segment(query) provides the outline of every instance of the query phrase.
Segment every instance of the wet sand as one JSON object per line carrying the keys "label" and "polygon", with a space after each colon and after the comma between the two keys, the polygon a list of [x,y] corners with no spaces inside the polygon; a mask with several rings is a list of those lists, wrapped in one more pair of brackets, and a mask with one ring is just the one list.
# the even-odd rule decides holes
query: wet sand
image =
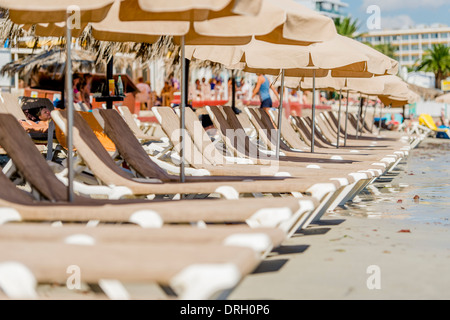
{"label": "wet sand", "polygon": [[406,163],[400,163],[395,171],[358,197],[355,202],[326,215],[321,223],[296,234],[268,257],[254,273],[246,277],[243,281],[231,294],[229,299],[268,299],[287,300],[314,299],[450,299],[450,191],[450,140],[430,139],[424,140],[417,149],[413,150]]}

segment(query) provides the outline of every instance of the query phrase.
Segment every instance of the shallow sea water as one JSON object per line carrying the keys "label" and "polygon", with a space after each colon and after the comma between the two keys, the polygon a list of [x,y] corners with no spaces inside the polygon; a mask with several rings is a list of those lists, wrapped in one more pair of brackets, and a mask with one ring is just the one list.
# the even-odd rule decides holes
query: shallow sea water
{"label": "shallow sea water", "polygon": [[411,151],[408,159],[404,162],[400,162],[392,172],[380,178],[356,197],[353,202],[349,202],[343,207],[339,207],[333,211],[332,216],[360,216],[375,219],[389,218],[394,219],[407,219],[415,221],[450,225],[450,140],[431,138],[426,138],[418,147]]}

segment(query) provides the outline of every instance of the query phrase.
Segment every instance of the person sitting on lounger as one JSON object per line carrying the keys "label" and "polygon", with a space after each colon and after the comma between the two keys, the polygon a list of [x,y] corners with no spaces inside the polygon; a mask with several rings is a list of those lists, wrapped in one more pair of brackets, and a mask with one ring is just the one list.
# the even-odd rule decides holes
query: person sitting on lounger
{"label": "person sitting on lounger", "polygon": [[23,110],[27,118],[20,121],[21,124],[28,133],[33,134],[46,134],[48,130],[49,122],[51,118],[50,110],[46,107],[42,106],[42,107]]}

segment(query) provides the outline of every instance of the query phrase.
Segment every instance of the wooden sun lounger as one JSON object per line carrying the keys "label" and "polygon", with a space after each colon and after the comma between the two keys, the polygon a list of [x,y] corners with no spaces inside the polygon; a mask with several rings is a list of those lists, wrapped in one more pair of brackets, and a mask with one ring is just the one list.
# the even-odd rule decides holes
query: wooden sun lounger
{"label": "wooden sun lounger", "polygon": [[[213,166],[200,166],[212,172],[219,170],[219,167],[228,170],[234,174],[257,174],[262,166],[269,168],[267,165],[258,165],[253,161],[243,161],[239,162],[239,158],[235,158],[225,157],[214,145],[206,132],[192,110],[186,108],[186,149],[195,151],[195,159],[199,159],[207,163],[211,163]],[[166,134],[179,153],[179,144],[180,146],[178,130],[179,120],[173,111],[167,108],[160,108],[154,107],[153,110]],[[277,172],[288,172],[294,176],[301,176],[304,174],[308,174],[308,170],[303,170],[307,165],[289,166],[277,162],[278,168]],[[201,162],[192,160],[187,156],[189,163],[194,166]],[[237,163],[231,165],[234,160]]]}
{"label": "wooden sun lounger", "polygon": [[[384,169],[387,165],[386,163],[369,161],[365,163],[360,161],[345,160],[340,156],[327,156],[327,159],[321,159],[322,155],[310,154],[306,154],[299,156],[280,157],[280,161],[276,162],[277,165],[296,166],[305,166],[305,161],[309,165],[317,164],[324,168],[343,170],[350,170],[357,171],[361,170],[380,169],[380,165]],[[226,143],[228,147],[232,149],[241,156],[245,156],[245,151],[249,149],[244,146],[248,146],[248,137],[245,137],[242,130],[236,130],[235,134],[238,138],[237,147],[233,142],[229,140],[229,134],[227,137],[227,133],[232,132],[236,127],[229,124],[218,107],[206,107],[209,111],[214,123],[220,130],[223,139]],[[389,162],[393,162],[398,157],[393,155],[394,159],[384,159]],[[230,114],[228,120],[232,120],[234,115]]]}
{"label": "wooden sun lounger", "polygon": [[[134,167],[134,161],[139,160],[135,167],[137,168],[147,162],[148,157],[135,141],[133,142],[134,137],[131,137],[125,144],[123,138],[131,136],[125,132],[127,128],[120,125],[120,119],[118,119],[113,110],[101,110],[100,114],[104,117],[105,129],[109,136],[113,139],[120,150],[120,145],[123,143],[122,149],[124,153],[128,153],[128,156],[124,157],[127,162],[129,158],[132,162],[130,166]],[[155,108],[154,112],[160,119],[162,126],[170,137],[170,128],[167,128],[166,121],[170,119],[173,124],[177,122],[173,111],[168,108]],[[358,176],[356,176],[349,174],[342,180],[346,180],[341,185],[342,190],[349,184],[356,185],[357,180],[359,185],[364,178],[367,182],[371,181],[372,176],[367,176],[360,173]],[[242,179],[250,173],[248,171],[255,168],[246,165],[242,165],[242,169],[238,178]],[[303,178],[316,178],[316,172],[309,170],[305,170],[299,176]],[[321,176],[328,174],[331,180],[339,180],[336,176],[336,172],[325,169],[321,171]],[[131,154],[136,153],[137,150],[141,150],[140,156],[129,157]],[[236,168],[231,168],[234,166],[229,166],[233,173],[236,172]],[[147,176],[151,176],[151,168]],[[186,122],[190,124],[191,120]],[[125,150],[129,148],[131,149],[129,151]],[[152,167],[153,163],[148,165]],[[118,128],[122,128],[119,130],[115,130]],[[189,137],[186,138],[189,142]],[[174,142],[175,146],[178,143]]]}
{"label": "wooden sun lounger", "polygon": [[[386,143],[382,141],[375,143],[373,141],[361,140],[357,139],[349,140],[347,146],[344,146],[344,138],[340,136],[340,149],[349,149],[349,148],[363,151],[370,150],[369,152],[373,152],[389,150],[396,150],[396,144],[389,142]],[[322,134],[327,140],[329,142],[327,147],[334,148],[336,147],[337,139],[337,134],[330,125],[323,114],[320,114],[316,119],[316,127],[319,128]],[[310,123],[311,121],[309,118],[308,120]]]}
{"label": "wooden sun lounger", "polygon": [[[0,113],[7,113],[13,115],[17,121],[23,120],[27,119],[19,103],[19,95],[6,92],[0,92]],[[52,145],[46,141],[33,139],[36,147],[41,153],[48,151],[46,150],[52,151]],[[0,154],[5,154],[1,150],[0,146]]]}
{"label": "wooden sun lounger", "polygon": [[[414,148],[423,140],[424,136],[419,136],[405,135],[399,132],[385,132],[385,135],[366,134],[362,136],[358,136],[357,140],[355,135],[347,134],[347,141],[367,140],[371,143],[389,143],[402,150],[410,150]],[[333,131],[337,133],[338,122],[338,118],[334,112],[323,112],[325,118],[333,129]],[[344,127],[345,129],[345,117],[341,117],[341,135],[344,136],[345,134]],[[352,127],[350,123],[348,127]]]}
{"label": "wooden sun lounger", "polygon": [[117,110],[134,134],[136,138],[140,140],[141,142],[152,141],[158,141],[159,139],[144,132],[139,128],[134,119],[128,107],[117,107]]}
{"label": "wooden sun lounger", "polygon": [[99,284],[103,289],[105,283],[114,280],[124,283],[130,282],[155,283],[173,293],[166,298],[190,299],[197,300],[217,298],[224,298],[243,278],[254,270],[260,263],[260,258],[252,249],[234,246],[179,243],[175,244],[109,243],[90,245],[63,244],[46,242],[10,241],[0,241],[0,281],[3,291],[13,299],[36,299],[35,286],[39,283],[70,283],[72,277],[78,276],[81,283]]}
{"label": "wooden sun lounger", "polygon": [[[114,142],[123,158],[127,163],[143,177],[155,177],[160,179],[165,182],[178,181],[179,176],[171,176],[167,174],[156,164],[152,161],[134,137],[130,133],[128,129],[114,110],[101,110],[100,114],[103,118],[105,126],[105,131]],[[223,171],[232,175],[218,176],[196,177],[187,177],[186,181],[232,181],[246,180],[250,179],[254,180],[281,179],[286,179],[281,177],[256,176],[251,174],[257,174],[260,172],[253,168],[245,167],[241,167],[236,177],[237,169],[233,166],[229,166],[231,172]],[[175,114],[166,107],[163,111],[155,110],[159,116],[163,116],[164,112],[168,110],[165,115],[167,119],[167,115],[175,116]],[[298,176],[304,178],[315,175],[309,171],[305,170]],[[215,169],[207,165],[206,169],[214,171]],[[352,177],[348,176],[350,183],[353,182]],[[328,172],[333,177],[334,172]],[[324,169],[323,173],[327,173]]]}
{"label": "wooden sun lounger", "polygon": [[[345,199],[347,194],[353,190],[358,190],[373,180],[375,176],[381,174],[381,170],[376,172],[350,172],[345,173],[339,178],[336,177],[336,170],[332,169],[324,169],[320,168],[320,177],[341,181],[342,183],[338,190],[334,193],[332,197],[318,198],[322,203],[311,216],[320,218],[327,209],[332,210]],[[192,110],[186,108],[186,125],[187,131],[186,138],[187,144],[191,137],[195,137],[196,144],[191,146],[192,148],[197,147],[204,150],[203,155],[209,152],[211,161],[220,161],[220,154],[210,152],[215,148],[206,132],[203,129],[199,121]],[[167,136],[171,137],[171,141],[175,146],[179,144],[178,135],[173,133],[177,130],[179,119],[175,117],[174,112],[167,108],[155,108],[153,110]],[[259,165],[244,164],[222,165],[220,162],[215,164],[215,171],[219,171],[222,175],[231,172],[234,174],[249,174],[258,173],[259,168],[265,166]],[[317,179],[317,173],[316,169],[292,167],[280,167],[279,170],[285,171],[293,176],[306,177],[313,179]],[[342,174],[341,170],[338,175]]]}
{"label": "wooden sun lounger", "polygon": [[[393,143],[398,143],[403,134],[399,133],[394,133],[395,137],[389,137],[379,136],[372,134],[366,134],[362,136],[358,136],[358,139],[369,140],[381,141],[386,142],[384,141],[389,141]],[[336,132],[337,130],[338,123],[338,119],[334,112],[325,112],[324,114],[328,120],[334,127]],[[352,140],[356,140],[356,128],[353,126],[351,121],[349,121],[347,127],[347,138]],[[341,116],[341,133],[345,135],[345,116]]]}
{"label": "wooden sun lounger", "polygon": [[[99,114],[103,118],[104,124],[104,132],[112,139],[124,161],[137,172],[140,176],[148,178],[157,178],[164,182],[179,182],[179,176],[168,174],[151,159],[132,133],[127,125],[115,110],[99,110]],[[278,180],[287,179],[284,177],[257,176],[186,176],[186,182],[230,181],[240,181],[248,179],[259,180]]]}
{"label": "wooden sun lounger", "polygon": [[[357,154],[348,150],[337,150],[334,145],[332,149],[319,149],[317,153],[319,154],[340,155],[345,158],[349,157],[355,160],[364,161],[377,161],[384,162],[380,160],[388,156],[397,158],[397,155],[391,155],[383,149],[383,151],[378,150],[371,148],[366,148]],[[263,132],[271,132],[271,130],[276,130],[275,127],[271,121],[270,116],[263,110],[255,109],[251,109],[247,111],[251,113],[253,118],[255,118],[255,122],[261,117],[261,123],[264,122],[265,126],[260,130]],[[304,150],[293,150],[285,144],[283,142],[280,146],[285,154],[294,155],[299,153],[304,153]],[[316,130],[316,134],[318,138],[321,138],[320,134],[323,134],[323,131]],[[291,135],[290,139],[294,141],[296,137]],[[300,141],[297,141],[296,145],[300,145]],[[300,138],[297,134],[297,140],[300,140]],[[331,147],[331,142],[328,140],[329,144]],[[285,121],[289,121],[286,118]],[[275,148],[274,144],[272,147]],[[291,132],[289,130],[288,134]],[[283,129],[282,132],[283,135]]]}
{"label": "wooden sun lounger", "polygon": [[[362,152],[372,154],[379,159],[383,157],[391,158],[395,159],[404,157],[409,149],[407,150],[402,149],[396,142],[383,142],[383,146],[376,141],[369,142],[367,141],[354,142],[352,141],[350,146],[340,148],[340,152],[350,152],[358,154]],[[311,143],[311,130],[312,122],[310,118],[306,117],[292,117],[292,120],[309,146]],[[321,150],[334,150],[330,152],[336,152],[336,146],[334,145],[321,134],[321,128],[316,125],[316,133],[315,146]]]}
{"label": "wooden sun lounger", "polygon": [[[223,165],[223,162],[228,160],[220,157],[220,154],[211,151],[215,148],[210,139],[202,127],[192,110],[188,109],[186,111],[187,144],[190,140],[190,137],[194,137],[195,145],[187,145],[192,149],[196,147],[203,150],[203,155],[208,156],[211,162],[214,161],[214,170],[216,173],[225,174],[229,171],[234,174],[257,174],[261,168],[270,168],[269,166],[248,164],[243,164]],[[158,117],[162,127],[171,138],[174,145],[178,145],[180,142],[174,139],[178,139],[178,135],[173,133],[179,120],[174,117],[174,113],[166,108],[154,108],[154,112]],[[311,177],[316,176],[316,172],[306,167],[290,167],[286,165],[281,165],[277,168],[277,172],[286,172],[295,177]],[[336,168],[329,167],[329,169],[324,168],[320,168],[321,172],[321,177],[328,177],[331,179],[336,179]],[[348,168],[349,172],[341,176],[347,178],[352,174],[352,170],[357,171],[354,167]],[[373,173],[377,175],[381,174],[381,170]],[[355,182],[351,177],[349,183]],[[209,166],[207,169],[213,171]],[[343,166],[338,169],[343,169]],[[369,178],[372,178],[372,173]]]}
{"label": "wooden sun lounger", "polygon": [[79,243],[83,242],[92,244],[103,243],[148,243],[157,244],[180,243],[230,245],[234,245],[252,248],[258,254],[264,254],[281,245],[286,239],[286,234],[280,228],[250,228],[237,225],[211,225],[206,228],[202,228],[190,226],[165,226],[161,228],[144,228],[130,224],[114,225],[98,225],[94,227],[88,227],[75,224],[69,224],[59,227],[52,226],[47,224],[22,222],[0,225],[0,241],[25,241],[29,242],[40,241],[59,243]]}
{"label": "wooden sun lounger", "polygon": [[[357,155],[353,157],[367,161],[372,159],[372,161],[380,161],[380,163],[385,162],[387,167],[392,164],[396,164],[401,158],[404,154],[402,151],[397,154],[389,157],[385,156],[383,159],[384,154],[380,153],[378,156],[374,155],[375,156]],[[332,208],[339,203],[342,204],[351,199],[369,184],[373,182],[376,178],[368,179],[364,182],[360,181],[358,184],[354,184],[353,188],[347,187],[347,191],[352,189],[347,195],[333,203],[335,204],[330,206]],[[269,126],[269,128],[274,129],[273,124],[269,119],[266,119],[266,124],[261,121],[257,121],[253,120],[257,129],[262,131],[266,128],[261,127],[265,125]],[[234,115],[229,107],[224,107],[224,110],[229,118],[227,119],[230,120]],[[254,117],[258,117],[258,112],[259,110],[253,109],[254,112],[252,113]],[[293,154],[291,153],[286,152],[286,154]],[[269,116],[262,111],[265,115]],[[221,116],[219,114],[218,118]],[[217,111],[215,115],[218,113]],[[342,193],[345,194],[345,192]]]}
{"label": "wooden sun lounger", "polygon": [[[87,222],[93,220],[104,222],[119,222],[134,223],[143,226],[159,226],[165,223],[194,223],[201,221],[208,223],[240,223],[255,227],[267,226],[278,227],[291,234],[297,230],[311,212],[317,205],[317,199],[305,197],[300,199],[293,198],[242,199],[238,201],[218,200],[154,201],[146,200],[111,200],[91,199],[75,195],[72,203],[67,203],[67,196],[66,187],[57,179],[40,154],[26,143],[21,143],[21,154],[16,154],[12,146],[8,144],[8,151],[14,162],[18,156],[16,164],[19,171],[30,184],[46,201],[36,201],[23,191],[18,189],[4,174],[0,172],[0,180],[2,187],[0,191],[1,221],[48,221]],[[16,141],[20,139],[17,135],[12,139],[6,139],[0,125],[0,141],[12,140]],[[32,143],[28,137],[28,144]],[[23,156],[24,151],[28,157]]]}
{"label": "wooden sun lounger", "polygon": [[[355,195],[367,185],[373,181],[376,177],[380,175],[383,171],[378,168],[368,172],[363,170],[362,172],[354,173],[359,170],[356,169],[357,165],[349,165],[349,168],[344,169],[344,165],[338,165],[334,168],[327,164],[326,165],[332,174],[336,175],[336,169],[340,171],[337,172],[343,173],[343,170],[348,170],[347,174],[353,175],[355,174],[360,175],[364,175],[364,177],[359,176],[354,182],[349,181],[348,180],[349,184],[341,186],[340,190],[335,193],[335,197],[333,197],[333,201],[330,205],[329,201],[325,207],[326,208],[333,209],[337,205],[341,203],[342,201],[351,199],[351,197],[345,196],[349,194]],[[198,138],[199,134],[196,134],[199,130],[192,132],[190,121],[187,121],[186,128],[187,126],[188,131],[191,130],[191,136],[194,136]],[[293,174],[291,167],[283,167],[283,170]],[[190,114],[193,113],[189,110],[186,110],[187,120],[189,120]],[[326,169],[320,168],[321,175],[322,177],[322,173],[326,174]],[[317,174],[313,170],[309,170],[307,174]],[[322,213],[318,213],[316,217],[320,217],[323,213],[323,210]],[[204,133],[204,136],[203,140],[207,140],[207,138]],[[167,116],[169,116],[171,112],[167,112]],[[155,113],[159,112],[159,110],[155,110]],[[194,117],[192,117],[192,118],[194,122]],[[368,169],[364,167],[363,169]],[[164,124],[161,126],[164,127]]]}
{"label": "wooden sun lounger", "polygon": [[[241,188],[245,187],[250,188],[244,190],[262,190],[260,191],[254,191],[250,193],[254,193],[259,192],[263,193],[265,192],[274,193],[269,190],[276,190],[273,188],[277,188],[277,192],[288,193],[292,193],[292,190],[302,189],[298,192],[310,194],[318,200],[322,202],[320,207],[318,210],[322,212],[327,209],[327,205],[335,198],[331,197],[334,193],[335,197],[341,193],[343,189],[342,186],[345,186],[350,183],[350,176],[345,179],[327,179],[321,185],[317,180],[313,183],[304,179],[290,179],[284,181],[281,187],[277,187],[272,184],[269,186],[267,181],[258,181],[256,186],[248,182],[246,186],[242,186],[242,184],[246,182],[242,182],[237,186],[231,185],[234,189],[238,188],[237,191],[242,190]],[[86,133],[90,130],[84,127],[82,132]],[[318,213],[313,211],[312,215],[316,215]],[[282,181],[271,181],[275,183]],[[229,181],[227,187],[231,186]],[[330,181],[334,186],[329,185]],[[233,184],[237,184],[237,182],[233,182]],[[100,150],[100,147],[95,149]],[[102,158],[107,159],[107,156]],[[111,166],[118,167],[111,164]],[[308,175],[312,178],[314,176]],[[317,178],[315,174],[314,178]],[[243,191],[249,193],[249,192]]]}
{"label": "wooden sun lounger", "polygon": [[[134,179],[131,175],[119,168],[104,151],[98,141],[89,137],[89,129],[79,116],[75,115],[74,141],[77,151],[94,174],[106,185],[110,185],[121,186],[127,188],[135,195],[160,194],[199,194],[218,193],[228,197],[232,193],[236,194],[250,193],[278,193],[307,192],[307,190],[317,183],[307,180],[303,181],[287,179],[283,181],[241,181],[189,183],[163,183],[147,179],[143,181]],[[65,126],[63,119],[58,120],[58,114],[55,110],[54,116],[56,122],[61,121],[61,126]],[[222,192],[226,189],[227,192]]]}

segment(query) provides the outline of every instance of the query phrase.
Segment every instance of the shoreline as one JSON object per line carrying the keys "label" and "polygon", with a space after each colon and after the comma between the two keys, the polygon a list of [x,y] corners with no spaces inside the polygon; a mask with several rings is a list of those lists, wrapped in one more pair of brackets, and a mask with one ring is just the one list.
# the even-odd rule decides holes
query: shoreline
{"label": "shoreline", "polygon": [[[373,207],[366,207],[371,201],[361,194],[361,202],[355,206],[361,206],[367,212],[375,208],[380,211],[378,215],[346,215],[342,212],[328,214],[317,224],[297,233],[269,256],[254,273],[246,277],[242,282],[229,296],[229,300],[259,300],[368,299],[450,299],[450,233],[450,222],[447,218],[415,219],[407,213],[422,204],[413,201],[411,195],[417,191],[416,180],[423,177],[411,174],[412,157],[422,157],[423,152],[413,151],[391,182],[386,183],[393,188],[402,183],[405,187],[402,191],[395,190],[388,195],[382,195],[392,201],[382,200]],[[428,139],[421,143],[445,143],[450,147],[450,142],[437,139]],[[425,199],[421,199],[423,207],[415,210],[434,210]],[[403,199],[401,203],[396,203],[398,199]]]}

